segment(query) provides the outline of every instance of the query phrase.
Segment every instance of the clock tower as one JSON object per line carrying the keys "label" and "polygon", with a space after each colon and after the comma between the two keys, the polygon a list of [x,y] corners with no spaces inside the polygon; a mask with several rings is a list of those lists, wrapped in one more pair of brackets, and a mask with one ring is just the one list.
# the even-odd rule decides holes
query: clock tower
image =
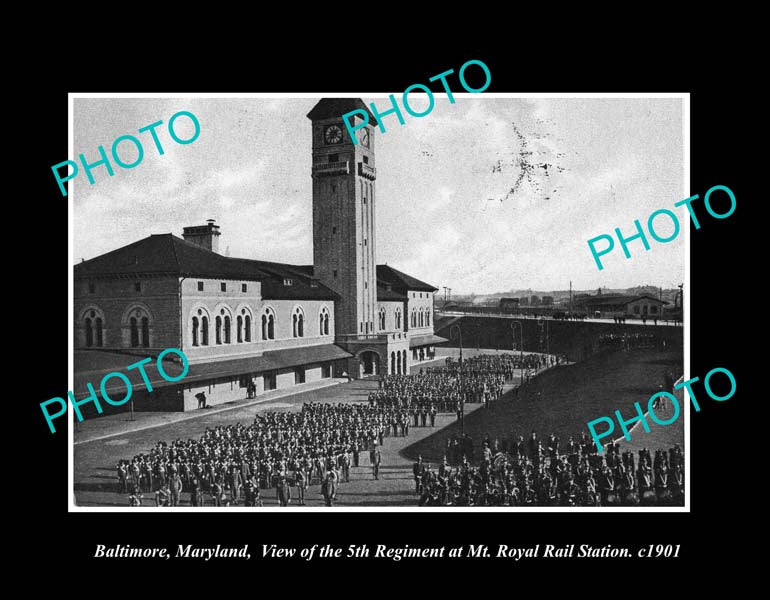
{"label": "clock tower", "polygon": [[[374,128],[370,125],[356,131],[358,144],[354,144],[342,120],[342,114],[358,109],[369,112],[365,104],[360,99],[333,98],[320,100],[307,116],[312,122],[313,234],[313,255],[314,275],[325,285],[340,295],[340,300],[335,303],[335,329],[341,341],[371,339],[376,335],[377,309],[375,219],[375,185]],[[377,123],[370,113],[369,123]]]}

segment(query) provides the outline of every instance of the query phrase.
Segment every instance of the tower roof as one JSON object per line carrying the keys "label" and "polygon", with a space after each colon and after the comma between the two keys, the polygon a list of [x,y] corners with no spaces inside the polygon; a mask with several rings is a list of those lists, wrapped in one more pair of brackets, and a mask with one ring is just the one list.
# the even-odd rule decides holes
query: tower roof
{"label": "tower roof", "polygon": [[357,109],[363,110],[368,114],[370,123],[375,124],[376,120],[363,101],[359,98],[322,98],[306,116],[313,121],[331,118],[341,118],[342,115]]}

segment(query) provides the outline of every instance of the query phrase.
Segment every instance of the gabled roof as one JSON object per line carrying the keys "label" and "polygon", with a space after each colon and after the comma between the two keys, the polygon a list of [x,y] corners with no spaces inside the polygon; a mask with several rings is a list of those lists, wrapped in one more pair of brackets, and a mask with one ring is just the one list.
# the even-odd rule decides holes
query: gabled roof
{"label": "gabled roof", "polygon": [[[262,285],[262,296],[266,299],[326,299],[333,300],[339,298],[334,292],[312,279],[312,268],[308,274],[307,267],[247,259],[225,257],[170,234],[153,235],[74,266],[75,278],[156,275],[166,275],[178,277],[194,277],[251,281],[260,281]],[[291,279],[291,285],[284,285],[284,279]]]}
{"label": "gabled roof", "polygon": [[389,285],[394,289],[400,292],[413,291],[421,291],[436,292],[437,288],[397,270],[387,265],[377,265],[377,273],[378,287],[381,283],[385,288]]}
{"label": "gabled roof", "polygon": [[364,110],[369,116],[369,124],[376,124],[377,121],[364,103],[360,98],[322,98],[306,116],[313,121],[326,119],[335,117],[341,119],[342,115],[357,109]]}

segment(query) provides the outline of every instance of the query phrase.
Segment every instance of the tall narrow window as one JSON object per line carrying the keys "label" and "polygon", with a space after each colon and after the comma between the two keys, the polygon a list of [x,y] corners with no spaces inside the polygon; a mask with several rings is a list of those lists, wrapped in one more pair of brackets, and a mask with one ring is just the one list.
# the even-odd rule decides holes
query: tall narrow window
{"label": "tall narrow window", "polygon": [[229,316],[224,316],[224,344],[231,344],[231,320]]}
{"label": "tall narrow window", "polygon": [[205,346],[209,345],[209,320],[207,316],[203,316],[201,320],[201,337],[202,345]]}
{"label": "tall narrow window", "polygon": [[251,316],[247,314],[244,318],[244,336],[245,342],[251,342]]}
{"label": "tall narrow window", "polygon": [[220,316],[215,317],[215,343],[218,345],[222,344],[222,320]]}
{"label": "tall narrow window", "polygon": [[85,318],[85,327],[86,347],[93,347],[93,331],[92,322],[90,318]]}
{"label": "tall narrow window", "polygon": [[304,337],[304,314],[301,308],[297,307],[294,311],[292,316],[293,332],[293,337]]}
{"label": "tall narrow window", "polygon": [[271,308],[266,308],[262,315],[262,340],[270,340],[274,339],[275,317],[273,312]]}
{"label": "tall narrow window", "polygon": [[243,343],[242,332],[243,320],[241,315],[237,315],[237,325],[236,323],[237,330],[237,343]]}
{"label": "tall narrow window", "polygon": [[142,335],[142,347],[150,347],[149,323],[149,319],[146,317],[142,317],[141,321]]}
{"label": "tall narrow window", "polygon": [[329,335],[329,312],[327,308],[323,307],[319,315],[319,335]]}
{"label": "tall narrow window", "polygon": [[131,347],[139,347],[139,333],[137,319],[134,317],[130,317],[130,343]]}
{"label": "tall narrow window", "polygon": [[329,321],[330,317],[328,313],[327,313],[324,318],[324,335],[329,335]]}
{"label": "tall narrow window", "polygon": [[101,317],[97,317],[95,321],[96,329],[96,334],[95,345],[98,347],[103,347],[103,325]]}
{"label": "tall narrow window", "polygon": [[192,317],[192,346],[199,346],[199,322],[197,317]]}
{"label": "tall narrow window", "polygon": [[427,309],[425,315],[426,322],[426,326],[430,326],[430,309]]}

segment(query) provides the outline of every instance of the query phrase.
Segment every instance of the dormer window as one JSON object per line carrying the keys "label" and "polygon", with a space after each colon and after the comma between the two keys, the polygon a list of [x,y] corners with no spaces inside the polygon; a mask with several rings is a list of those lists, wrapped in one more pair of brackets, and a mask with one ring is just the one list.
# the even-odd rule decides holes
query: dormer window
{"label": "dormer window", "polygon": [[289,278],[284,278],[283,283],[284,286],[292,286],[293,284],[293,279]]}

